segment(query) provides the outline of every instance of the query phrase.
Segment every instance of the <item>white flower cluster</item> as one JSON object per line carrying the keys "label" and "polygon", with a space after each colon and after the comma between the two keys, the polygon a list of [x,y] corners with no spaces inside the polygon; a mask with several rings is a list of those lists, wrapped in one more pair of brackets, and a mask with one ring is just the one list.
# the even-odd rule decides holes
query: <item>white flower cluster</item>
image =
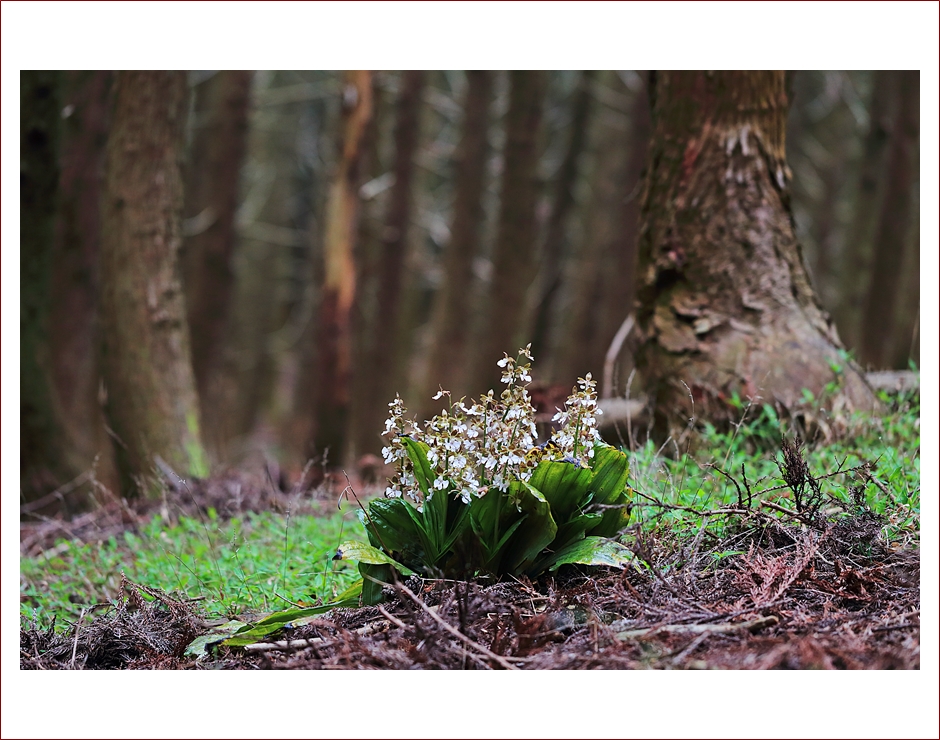
{"label": "white flower cluster", "polygon": [[600,438],[596,417],[604,412],[597,406],[596,384],[590,372],[585,377],[578,379],[577,390],[570,395],[565,404],[565,410],[560,410],[553,416],[553,422],[559,423],[559,428],[552,434],[552,441],[563,457],[573,459],[582,465],[587,466],[594,455],[594,445]]}
{"label": "white flower cluster", "polygon": [[[385,462],[396,464],[397,474],[391,479],[385,493],[389,497],[407,496],[419,504],[423,503],[412,464],[399,437],[405,434],[428,445],[427,457],[434,474],[429,496],[438,491],[460,497],[466,504],[494,489],[505,492],[514,479],[528,480],[540,458],[545,459],[546,455],[529,455],[536,443],[535,411],[526,388],[532,379],[530,371],[532,359],[529,345],[519,351],[515,360],[507,355],[498,362],[506,387],[497,399],[492,389],[469,407],[462,401],[451,402],[450,392],[442,389],[434,396],[435,401],[447,396],[449,407],[429,421],[423,430],[404,418],[405,408],[399,396],[389,405],[390,413],[384,434],[390,440],[382,452]],[[588,374],[555,418],[562,426],[553,436],[554,448],[545,447],[547,454],[556,459],[570,458],[584,464],[593,456],[594,440],[599,439],[595,417],[598,413],[594,380]]]}

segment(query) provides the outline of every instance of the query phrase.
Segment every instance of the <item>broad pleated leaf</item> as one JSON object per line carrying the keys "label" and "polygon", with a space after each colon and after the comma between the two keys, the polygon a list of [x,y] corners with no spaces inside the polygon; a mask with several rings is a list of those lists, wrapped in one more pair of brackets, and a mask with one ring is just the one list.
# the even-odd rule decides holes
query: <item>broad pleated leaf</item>
{"label": "broad pleated leaf", "polygon": [[589,485],[593,476],[592,470],[572,463],[557,461],[542,461],[535,469],[528,483],[539,491],[550,506],[553,518],[557,522],[566,522],[579,512],[589,492]]}
{"label": "broad pleated leaf", "polygon": [[553,517],[551,507],[542,492],[527,482],[516,480],[509,486],[508,493],[511,500],[517,500],[525,519],[513,535],[507,545],[503,565],[503,571],[509,573],[521,572],[537,558],[538,554],[553,541],[557,533],[557,525]]}
{"label": "broad pleated leaf", "polygon": [[619,543],[600,537],[588,537],[563,549],[555,554],[549,569],[553,571],[565,564],[577,564],[591,566],[608,566],[622,569],[631,563],[633,559],[632,552]]}
{"label": "broad pleated leaf", "polygon": [[348,541],[341,544],[337,549],[332,560],[349,560],[372,565],[389,565],[406,574],[413,574],[412,570],[398,562],[376,547],[355,541]]}
{"label": "broad pleated leaf", "polygon": [[594,494],[594,502],[598,504],[610,504],[615,502],[626,489],[629,476],[629,459],[627,455],[615,447],[600,443],[595,445],[592,466],[593,474],[588,487]]}
{"label": "broad pleated leaf", "polygon": [[296,608],[273,613],[262,619],[241,629],[233,636],[223,641],[223,645],[233,647],[249,645],[259,641],[291,624],[308,617],[325,613],[335,608],[358,607],[360,603],[361,581],[344,592],[337,600],[320,606],[305,608]]}

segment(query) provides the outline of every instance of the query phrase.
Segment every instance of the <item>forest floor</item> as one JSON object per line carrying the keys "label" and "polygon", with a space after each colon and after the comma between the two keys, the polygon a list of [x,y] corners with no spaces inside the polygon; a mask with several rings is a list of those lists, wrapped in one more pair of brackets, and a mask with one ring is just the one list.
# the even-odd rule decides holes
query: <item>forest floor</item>
{"label": "forest floor", "polygon": [[[34,624],[21,626],[20,665],[22,669],[280,669],[351,668],[527,669],[648,668],[671,669],[916,669],[920,667],[920,550],[885,545],[879,536],[882,520],[862,507],[854,514],[806,521],[770,518],[757,510],[740,516],[719,541],[676,537],[663,533],[628,532],[624,540],[635,552],[636,564],[623,571],[569,568],[534,582],[516,580],[459,582],[410,579],[386,588],[386,601],[378,607],[336,609],[246,648],[216,647],[197,659],[184,652],[193,639],[225,620],[207,620],[197,601],[188,601],[147,586],[123,581],[119,598],[95,610],[93,619],[64,632]],[[32,551],[52,544],[55,534],[81,538],[84,531],[110,534],[132,528],[163,502],[134,505],[123,502],[52,525],[23,525],[21,544]],[[217,510],[221,516],[274,505],[279,494],[270,487],[240,492],[236,503],[225,492],[231,488],[208,480],[180,498],[179,509]]]}

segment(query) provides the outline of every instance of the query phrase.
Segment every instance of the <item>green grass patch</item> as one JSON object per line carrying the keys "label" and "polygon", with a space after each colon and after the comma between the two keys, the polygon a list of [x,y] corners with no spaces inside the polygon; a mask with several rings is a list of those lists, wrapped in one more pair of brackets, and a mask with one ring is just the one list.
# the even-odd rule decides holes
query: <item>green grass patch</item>
{"label": "green grass patch", "polygon": [[201,599],[201,607],[209,617],[231,617],[247,612],[264,612],[290,607],[290,603],[307,606],[331,600],[359,577],[353,565],[331,561],[340,542],[351,537],[365,537],[362,528],[350,508],[327,517],[293,516],[271,513],[253,513],[223,522],[211,510],[205,520],[182,518],[176,526],[166,526],[157,516],[136,533],[129,531],[100,544],[78,544],[63,539],[50,550],[34,558],[20,557],[21,620],[47,625],[55,614],[59,624],[78,619],[83,609],[114,600],[119,594],[122,571],[130,581],[165,591],[178,598]]}
{"label": "green grass patch", "polygon": [[[734,478],[745,493],[748,487],[754,496],[752,507],[764,500],[793,509],[792,495],[785,484],[778,462],[782,460],[781,443],[784,438],[801,440],[802,433],[778,418],[772,406],[739,404],[741,415],[738,427],[730,432],[719,432],[708,423],[685,449],[670,442],[658,448],[650,442],[633,452],[631,485],[638,491],[669,505],[705,511],[738,507],[738,488],[721,471]],[[881,536],[894,547],[919,545],[920,513],[920,412],[918,393],[895,396],[881,395],[888,411],[882,418],[859,415],[819,419],[830,429],[841,429],[841,437],[826,443],[817,437],[804,442],[804,454],[810,473],[819,480],[821,491],[844,505],[848,514],[858,508],[851,489],[861,487],[865,506],[885,520]],[[680,538],[697,535],[704,518],[688,510],[665,509],[639,496],[633,522],[639,521],[646,530],[667,530]],[[703,523],[707,532],[721,538],[734,518],[715,516]],[[870,480],[857,468],[867,463]]]}
{"label": "green grass patch", "polygon": [[[122,572],[132,581],[185,598],[201,598],[201,609],[211,617],[227,617],[331,601],[359,577],[353,564],[331,560],[340,542],[367,539],[351,505],[343,510],[327,517],[250,514],[227,522],[211,514],[203,520],[185,519],[170,527],[156,517],[137,533],[129,532],[100,544],[81,545],[64,540],[38,558],[21,558],[21,621],[48,625],[54,614],[63,628],[89,606],[114,600],[119,593]],[[920,511],[920,472],[919,396],[883,397],[890,411],[881,418],[828,419],[832,429],[842,423],[842,436],[836,441],[807,440],[804,454],[811,474],[820,479],[821,490],[844,504],[848,514],[857,503],[852,487],[862,487],[864,504],[882,519],[881,537],[894,547],[919,547]],[[750,486],[756,507],[761,499],[792,509],[793,503],[778,467],[781,437],[799,435],[778,419],[771,406],[742,406],[739,428],[725,434],[707,426],[685,450],[675,445],[656,448],[651,442],[630,453],[630,484],[639,492],[669,505],[705,511],[737,506],[738,490],[716,467]],[[701,547],[712,549],[716,562],[738,553],[720,544],[739,519],[655,506],[638,494],[631,523],[680,541],[708,534]],[[838,470],[849,471],[866,463],[878,486],[855,471],[821,478]]]}

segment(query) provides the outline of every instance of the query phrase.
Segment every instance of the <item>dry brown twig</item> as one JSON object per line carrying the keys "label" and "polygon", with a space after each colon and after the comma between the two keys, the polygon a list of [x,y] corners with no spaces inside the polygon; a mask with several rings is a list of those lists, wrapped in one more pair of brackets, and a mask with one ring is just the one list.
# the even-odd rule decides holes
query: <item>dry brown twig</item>
{"label": "dry brown twig", "polygon": [[621,640],[649,636],[659,632],[682,633],[699,633],[724,634],[737,632],[743,630],[755,632],[766,627],[776,625],[780,619],[774,615],[768,615],[751,621],[736,623],[708,624],[670,624],[641,629],[629,630],[617,633],[617,638]]}
{"label": "dry brown twig", "polygon": [[401,593],[407,597],[420,608],[431,617],[450,634],[473,648],[497,663],[506,670],[516,670],[516,668],[503,657],[495,653],[464,635],[449,624],[436,613],[430,609],[409,589],[404,584],[398,583],[394,587]]}

